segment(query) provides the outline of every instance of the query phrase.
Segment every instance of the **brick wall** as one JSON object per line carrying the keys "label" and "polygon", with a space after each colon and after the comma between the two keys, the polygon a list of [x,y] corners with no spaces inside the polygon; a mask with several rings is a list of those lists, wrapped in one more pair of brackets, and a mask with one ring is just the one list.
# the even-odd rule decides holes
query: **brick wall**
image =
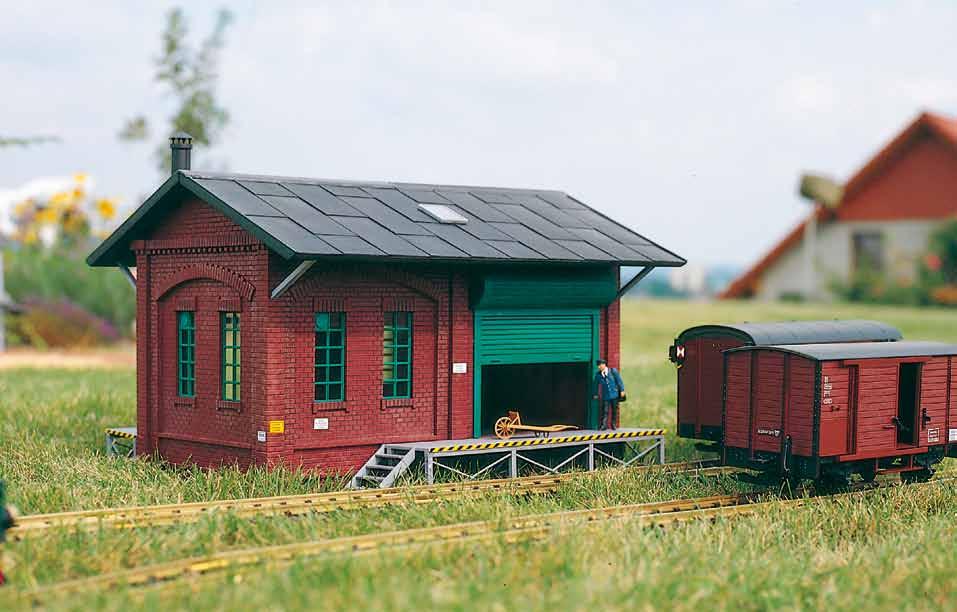
{"label": "brick wall", "polygon": [[[382,443],[442,439],[469,434],[472,423],[471,354],[471,314],[468,309],[465,277],[435,267],[365,264],[336,264],[320,262],[285,295],[272,303],[266,332],[269,349],[266,381],[267,419],[284,420],[285,433],[268,436],[267,461],[336,470],[357,469]],[[314,312],[345,312],[346,329],[345,398],[342,402],[314,402]],[[413,341],[412,398],[388,400],[382,398],[382,349],[384,318],[389,311],[413,312]],[[271,285],[276,285],[292,266],[274,254],[271,258]],[[469,375],[451,375],[452,360],[468,363]],[[315,418],[328,419],[328,429],[317,430],[312,426]]]}
{"label": "brick wall", "polygon": [[614,367],[620,369],[621,365],[620,344],[620,301],[616,300],[603,310],[601,318],[600,343],[600,351],[605,359]]}
{"label": "brick wall", "polygon": [[[146,454],[158,453],[172,462],[192,461],[205,467],[235,462],[244,465],[261,460],[265,450],[255,447],[255,432],[261,423],[265,398],[263,387],[265,356],[262,339],[268,296],[268,258],[266,249],[229,219],[197,199],[179,204],[147,238],[132,244],[137,258],[137,405],[138,453]],[[241,311],[241,402],[227,403],[221,400],[220,312],[236,310]],[[176,313],[184,309],[194,312],[196,331],[196,392],[193,398],[178,397],[176,369],[178,347]]]}
{"label": "brick wall", "polygon": [[[273,254],[222,214],[196,199],[176,206],[145,240],[136,242],[138,281],[138,419],[140,453],[156,453],[173,462],[191,461],[209,467],[225,463],[302,465],[332,471],[358,468],[381,443],[469,436],[472,428],[472,322],[465,276],[444,268],[366,264],[318,264],[281,299],[269,300],[270,290],[296,265]],[[346,400],[338,403],[314,403],[314,312],[327,310],[347,313]],[[409,400],[382,400],[382,335],[385,313],[392,310],[413,311],[413,395]],[[241,402],[222,402],[220,312],[241,311]],[[194,311],[196,330],[196,394],[192,399],[177,396],[177,311]],[[466,362],[468,374],[451,375],[451,362]],[[328,418],[329,430],[313,430],[314,418]],[[284,421],[284,433],[268,433],[270,421]],[[259,443],[257,432],[267,431],[267,442]]]}

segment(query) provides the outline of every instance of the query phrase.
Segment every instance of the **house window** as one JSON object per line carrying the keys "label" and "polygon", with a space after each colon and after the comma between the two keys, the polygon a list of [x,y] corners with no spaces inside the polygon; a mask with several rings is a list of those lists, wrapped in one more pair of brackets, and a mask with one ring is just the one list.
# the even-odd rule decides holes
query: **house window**
{"label": "house window", "polygon": [[412,337],[412,312],[385,312],[385,318],[383,344],[383,398],[388,399],[407,398],[411,397]]}
{"label": "house window", "polygon": [[194,397],[195,393],[195,324],[194,313],[189,311],[177,312],[178,322],[178,361],[177,365],[178,379],[178,395],[182,397]]}
{"label": "house window", "polygon": [[344,401],[345,343],[345,314],[323,312],[315,314],[315,402]]}
{"label": "house window", "polygon": [[226,401],[239,402],[241,398],[240,393],[241,369],[240,314],[235,312],[221,312],[221,322],[222,366],[221,372],[222,382],[222,399]]}
{"label": "house window", "polygon": [[858,232],[853,234],[853,269],[855,273],[868,272],[880,273],[884,271],[884,236],[878,232]]}

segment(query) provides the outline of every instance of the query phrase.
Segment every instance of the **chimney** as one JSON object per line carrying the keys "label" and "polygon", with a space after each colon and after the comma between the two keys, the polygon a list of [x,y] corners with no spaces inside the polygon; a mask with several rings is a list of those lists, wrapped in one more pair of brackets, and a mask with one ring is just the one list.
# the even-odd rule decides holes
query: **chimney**
{"label": "chimney", "polygon": [[191,166],[191,159],[192,137],[181,130],[170,137],[171,159],[171,175],[175,175],[178,170],[190,170]]}

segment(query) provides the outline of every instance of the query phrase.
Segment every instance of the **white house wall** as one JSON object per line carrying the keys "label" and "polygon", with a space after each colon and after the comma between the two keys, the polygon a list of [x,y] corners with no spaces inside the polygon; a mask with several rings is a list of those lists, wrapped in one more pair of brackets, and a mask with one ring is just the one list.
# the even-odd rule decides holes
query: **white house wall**
{"label": "white house wall", "polygon": [[[850,277],[853,264],[852,237],[857,232],[881,232],[884,236],[884,259],[888,275],[897,282],[910,283],[915,279],[917,264],[926,251],[929,235],[940,221],[861,221],[857,222],[832,222],[818,225],[816,250],[816,291],[818,296],[828,297],[830,283],[834,278],[846,283]],[[776,300],[789,295],[804,295],[806,286],[804,243],[803,239],[785,253],[763,274],[756,292],[756,298],[764,300]]]}

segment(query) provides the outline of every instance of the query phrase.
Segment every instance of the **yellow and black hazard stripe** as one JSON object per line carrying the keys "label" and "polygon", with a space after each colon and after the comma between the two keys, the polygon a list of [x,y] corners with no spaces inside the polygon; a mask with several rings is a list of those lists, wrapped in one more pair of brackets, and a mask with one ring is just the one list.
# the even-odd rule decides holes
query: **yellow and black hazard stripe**
{"label": "yellow and black hazard stripe", "polygon": [[429,451],[434,453],[439,452],[450,452],[535,446],[575,442],[580,442],[660,436],[665,434],[665,429],[644,429],[632,431],[615,431],[606,433],[527,438],[504,440],[490,442],[465,444],[435,447],[431,447]]}
{"label": "yellow and black hazard stripe", "polygon": [[135,433],[120,430],[116,429],[108,428],[105,431],[106,434],[116,438],[130,439],[134,439],[137,437]]}

